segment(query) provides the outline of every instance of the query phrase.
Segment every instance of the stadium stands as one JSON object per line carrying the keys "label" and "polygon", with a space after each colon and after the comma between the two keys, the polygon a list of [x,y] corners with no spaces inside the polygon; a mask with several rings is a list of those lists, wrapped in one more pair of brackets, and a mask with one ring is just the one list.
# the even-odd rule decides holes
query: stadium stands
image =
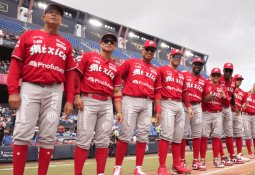
{"label": "stadium stands", "polygon": [[[78,37],[74,35],[65,33],[64,32],[60,32],[61,35],[65,38],[72,44],[73,48],[78,50],[82,50],[86,52],[93,51],[98,51],[100,48],[99,42],[100,34],[89,32],[85,33],[92,39],[94,39],[97,41],[93,41],[89,39]],[[0,15],[0,27],[5,33],[19,36],[26,30],[36,29],[40,29],[42,27],[41,26],[29,23],[25,23],[9,17],[2,15]],[[113,57],[119,59],[137,58],[141,58],[142,56],[139,49],[131,43],[130,44],[135,48],[132,50],[137,50],[135,51],[127,50],[123,50],[119,48],[116,48],[113,54]],[[162,49],[159,53],[159,57],[160,59],[155,58],[152,60],[152,64],[157,67],[160,66],[169,64],[169,60],[163,59],[166,57],[168,51]],[[178,70],[190,70],[190,67],[180,65]],[[207,78],[209,78],[208,77],[205,72],[202,72],[202,75]]]}

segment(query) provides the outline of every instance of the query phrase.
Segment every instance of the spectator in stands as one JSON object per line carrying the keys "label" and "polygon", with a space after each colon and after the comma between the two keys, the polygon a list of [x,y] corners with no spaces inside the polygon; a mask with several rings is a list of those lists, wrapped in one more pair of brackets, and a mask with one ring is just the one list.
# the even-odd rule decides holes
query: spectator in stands
{"label": "spectator in stands", "polygon": [[2,144],[4,136],[4,130],[6,125],[4,121],[3,122],[3,118],[1,118],[0,121],[0,146],[2,146]]}
{"label": "spectator in stands", "polygon": [[2,146],[11,146],[12,144],[13,136],[11,135],[11,131],[9,130],[5,130],[4,135],[5,133],[3,140],[2,144],[4,145]]}

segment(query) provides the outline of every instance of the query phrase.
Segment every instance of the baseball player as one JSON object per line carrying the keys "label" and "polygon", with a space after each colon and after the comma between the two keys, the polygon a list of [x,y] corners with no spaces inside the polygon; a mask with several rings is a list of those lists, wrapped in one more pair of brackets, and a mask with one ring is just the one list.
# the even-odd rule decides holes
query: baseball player
{"label": "baseball player", "polygon": [[142,59],[130,59],[126,61],[122,64],[120,68],[122,77],[124,79],[123,96],[123,121],[118,143],[117,145],[115,166],[113,171],[113,175],[120,175],[122,170],[121,166],[125,155],[127,150],[128,142],[130,144],[134,129],[136,129],[136,167],[134,170],[134,175],[141,175],[145,174],[142,170],[142,166],[145,152],[146,144],[148,141],[149,130],[151,125],[152,111],[152,98],[154,101],[156,116],[159,120],[161,111],[160,100],[160,96],[159,89],[161,86],[157,70],[154,66],[150,63],[154,56],[154,54],[157,48],[155,41],[146,40],[142,49]]}
{"label": "baseball player", "polygon": [[242,112],[244,124],[244,130],[246,141],[246,146],[248,150],[249,158],[252,159],[253,159],[253,153],[251,147],[251,139],[253,139],[254,148],[255,150],[255,127],[254,129],[255,123],[255,84],[254,84],[251,90],[248,92],[246,97],[242,105]]}
{"label": "baseball player", "polygon": [[190,103],[192,107],[193,113],[194,111],[194,115],[191,119],[189,118],[187,109],[185,107],[185,122],[184,133],[183,138],[181,144],[181,152],[180,156],[181,158],[181,162],[185,162],[183,163],[186,164],[185,157],[186,139],[190,134],[190,128],[191,130],[192,141],[193,149],[193,160],[192,169],[195,170],[201,170],[201,171],[205,170],[205,165],[200,162],[199,161],[198,157],[199,159],[200,144],[202,132],[202,110],[201,106],[202,98],[202,94],[205,86],[206,80],[203,76],[199,75],[203,67],[204,63],[202,59],[198,57],[197,57],[193,59],[192,65],[192,69],[190,72],[186,72],[184,73],[186,80],[187,88],[189,95]]}
{"label": "baseball player", "polygon": [[162,86],[161,91],[161,98],[162,112],[161,131],[160,140],[158,146],[159,163],[158,174],[161,175],[168,175],[168,173],[165,165],[167,156],[169,142],[172,142],[172,148],[171,146],[173,160],[173,164],[172,169],[173,173],[178,173],[183,174],[191,172],[191,169],[185,167],[181,164],[180,159],[180,154],[181,142],[184,133],[185,117],[184,109],[182,101],[183,101],[187,109],[189,117],[193,116],[192,108],[189,102],[189,96],[186,85],[186,80],[184,74],[178,70],[178,67],[182,58],[182,52],[177,49],[173,49],[170,53],[169,59],[171,64],[159,68],[159,73],[161,81]]}
{"label": "baseball player", "polygon": [[[17,110],[16,115],[16,120],[14,132],[13,161],[13,175],[23,175],[28,151],[28,146],[34,135],[36,124],[39,123],[39,131],[38,135],[40,147],[39,154],[39,158],[38,175],[46,175],[54,146],[56,132],[61,110],[62,92],[62,83],[64,83],[65,92],[67,100],[64,109],[65,115],[69,115],[72,111],[74,98],[74,72],[72,71],[76,65],[73,58],[71,44],[61,36],[57,32],[62,20],[63,12],[62,7],[56,4],[49,4],[43,16],[44,28],[39,30],[32,30],[25,32],[17,43],[11,57],[12,58],[7,82],[9,94],[9,103],[12,108]],[[22,79],[21,88],[19,88],[19,80]]]}
{"label": "baseball player", "polygon": [[221,70],[218,68],[213,68],[211,71],[210,79],[206,84],[205,91],[204,89],[203,96],[202,108],[203,112],[203,125],[200,151],[201,161],[205,162],[205,161],[207,146],[208,137],[211,136],[212,138],[213,159],[213,163],[216,168],[223,168],[224,166],[223,162],[218,161],[218,157],[220,149],[220,143],[222,131],[222,114],[223,106],[225,106],[229,105],[229,98],[225,87],[220,85],[219,81],[221,76]]}
{"label": "baseball player", "polygon": [[[237,159],[240,159],[244,161],[245,162],[250,160],[242,156],[242,145],[243,127],[243,119],[241,115],[238,115],[238,116],[234,114],[235,110],[235,109],[231,104],[231,107],[233,115],[233,130],[235,137],[236,141],[237,153]],[[237,73],[234,77],[236,81],[236,88],[234,93],[235,97],[235,104],[238,111],[241,111],[242,109],[242,105],[244,102],[247,93],[243,91],[240,87],[242,83],[243,79],[242,75],[238,74]]]}
{"label": "baseball player", "polygon": [[96,149],[95,154],[97,165],[97,174],[103,175],[104,174],[106,162],[109,150],[110,137],[112,132],[113,112],[113,107],[112,100],[114,101],[114,105],[117,113],[116,115],[119,123],[121,122],[122,116],[122,107],[121,105],[122,95],[120,87],[122,83],[118,72],[118,68],[112,58],[112,54],[116,46],[117,38],[115,35],[109,33],[102,36],[100,44],[100,53],[94,52],[84,53],[81,60],[78,65],[78,72],[75,77],[75,106],[79,111],[77,125],[77,139],[74,157],[74,175],[82,175],[83,166],[86,160],[92,139],[94,138]]}
{"label": "baseball player", "polygon": [[220,84],[227,89],[228,95],[231,99],[231,103],[227,106],[223,106],[223,112],[222,110],[223,118],[223,129],[226,139],[226,144],[228,152],[230,157],[228,158],[224,156],[222,141],[220,141],[221,148],[220,152],[222,158],[221,158],[225,165],[226,166],[230,166],[234,164],[232,163],[242,164],[245,162],[239,158],[236,158],[234,155],[233,135],[233,117],[230,105],[232,105],[232,107],[235,111],[237,116],[238,116],[240,112],[238,110],[235,104],[235,99],[234,92],[236,87],[236,83],[234,78],[232,78],[233,70],[233,64],[231,63],[225,63],[223,69],[224,74],[223,75],[220,80]]}

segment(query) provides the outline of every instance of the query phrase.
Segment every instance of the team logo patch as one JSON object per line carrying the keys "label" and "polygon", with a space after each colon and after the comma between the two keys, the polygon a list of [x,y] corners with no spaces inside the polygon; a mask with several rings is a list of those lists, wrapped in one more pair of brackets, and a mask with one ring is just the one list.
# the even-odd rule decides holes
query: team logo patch
{"label": "team logo patch", "polygon": [[54,111],[50,111],[47,115],[47,120],[51,122],[55,122],[57,120],[58,116],[58,114]]}
{"label": "team logo patch", "polygon": [[102,128],[104,131],[108,131],[111,127],[111,126],[110,122],[106,121],[102,124]]}

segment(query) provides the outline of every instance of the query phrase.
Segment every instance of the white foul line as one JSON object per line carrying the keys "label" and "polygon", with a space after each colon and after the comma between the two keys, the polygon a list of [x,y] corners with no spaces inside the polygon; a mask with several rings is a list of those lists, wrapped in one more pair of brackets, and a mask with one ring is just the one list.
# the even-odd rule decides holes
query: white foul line
{"label": "white foul line", "polygon": [[240,166],[244,166],[250,164],[255,163],[255,161],[250,161],[252,162],[247,162],[243,164],[234,165],[236,164],[232,165],[234,166],[226,167],[226,166],[223,168],[221,168],[217,170],[205,173],[200,174],[203,175],[209,175],[222,172],[232,169],[242,167]]}

